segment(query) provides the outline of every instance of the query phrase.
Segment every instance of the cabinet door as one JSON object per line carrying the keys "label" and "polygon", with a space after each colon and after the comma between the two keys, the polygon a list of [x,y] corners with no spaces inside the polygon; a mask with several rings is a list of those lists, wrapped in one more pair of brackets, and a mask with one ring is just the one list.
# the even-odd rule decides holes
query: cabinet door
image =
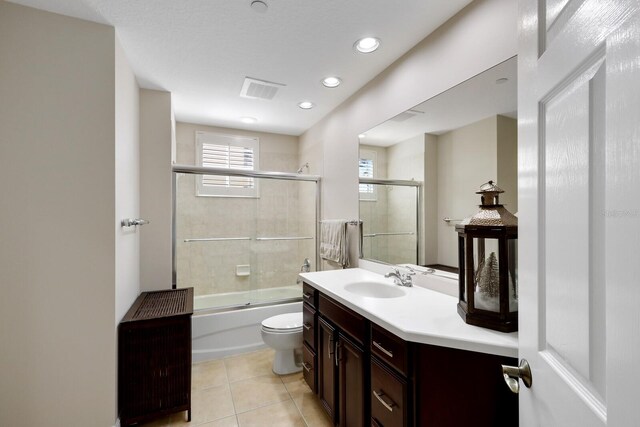
{"label": "cabinet door", "polygon": [[335,328],[321,318],[318,318],[319,334],[319,341],[318,345],[319,349],[317,356],[318,362],[318,396],[325,410],[335,424],[336,418],[336,366],[335,343],[336,335]]}
{"label": "cabinet door", "polygon": [[306,382],[312,391],[316,394],[317,390],[316,386],[317,382],[316,375],[317,371],[316,354],[305,343],[303,346],[303,376]]}
{"label": "cabinet door", "polygon": [[339,413],[339,425],[347,427],[357,427],[365,425],[365,401],[364,397],[365,381],[365,371],[364,354],[363,350],[351,342],[341,334],[339,336],[337,349],[338,361],[338,381]]}
{"label": "cabinet door", "polygon": [[316,311],[309,305],[305,303],[303,306],[303,340],[315,353],[316,349],[316,336],[315,328],[316,320]]}
{"label": "cabinet door", "polygon": [[[408,387],[406,381],[392,372],[391,370],[372,357],[371,360],[371,392],[370,396],[371,404],[371,418],[379,425],[386,427],[403,427],[409,425],[409,410]],[[431,426],[440,427],[441,425],[436,422],[432,424],[426,423],[416,424],[420,426]],[[462,400],[452,399],[459,405]],[[457,424],[460,425],[477,425],[472,423],[467,424]],[[421,401],[418,405],[422,405]]]}

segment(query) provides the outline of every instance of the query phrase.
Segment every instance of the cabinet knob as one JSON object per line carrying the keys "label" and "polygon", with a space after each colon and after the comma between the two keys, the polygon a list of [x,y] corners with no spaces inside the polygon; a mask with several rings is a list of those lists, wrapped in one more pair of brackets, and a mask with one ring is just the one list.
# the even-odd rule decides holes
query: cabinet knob
{"label": "cabinet knob", "polygon": [[504,379],[508,387],[513,393],[518,394],[520,390],[519,378],[521,379],[526,387],[530,388],[532,384],[532,375],[530,367],[526,359],[522,359],[517,367],[514,366],[502,365],[502,370]]}

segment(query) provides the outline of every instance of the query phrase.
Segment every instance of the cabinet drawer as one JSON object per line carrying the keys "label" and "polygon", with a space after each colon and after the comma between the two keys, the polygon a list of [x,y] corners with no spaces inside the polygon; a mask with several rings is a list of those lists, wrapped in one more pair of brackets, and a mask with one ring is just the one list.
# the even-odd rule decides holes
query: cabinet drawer
{"label": "cabinet drawer", "polygon": [[374,358],[371,358],[371,418],[380,425],[385,427],[406,426],[408,421],[407,417],[408,413],[407,383],[403,379],[399,378]]}
{"label": "cabinet drawer", "polygon": [[371,351],[380,359],[384,361],[404,375],[408,376],[408,346],[407,342],[382,328],[372,323],[371,328]]}
{"label": "cabinet drawer", "polygon": [[349,309],[321,294],[320,293],[318,300],[319,312],[325,317],[330,320],[341,329],[350,335],[352,339],[362,345],[364,344],[367,330],[365,318]]}
{"label": "cabinet drawer", "polygon": [[303,302],[304,302],[308,304],[313,308],[317,308],[317,290],[310,285],[305,282],[303,282]]}
{"label": "cabinet drawer", "polygon": [[316,353],[312,350],[305,344],[303,347],[303,375],[305,380],[313,392],[315,393],[317,392],[316,385]]}
{"label": "cabinet drawer", "polygon": [[315,317],[316,311],[312,308],[306,304],[303,304],[303,335],[304,341],[312,350],[316,351],[315,328]]}

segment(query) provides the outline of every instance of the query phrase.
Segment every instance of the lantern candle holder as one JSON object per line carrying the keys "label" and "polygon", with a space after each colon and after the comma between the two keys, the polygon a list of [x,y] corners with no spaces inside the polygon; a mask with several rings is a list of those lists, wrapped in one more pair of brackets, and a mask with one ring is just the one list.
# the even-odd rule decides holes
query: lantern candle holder
{"label": "lantern candle holder", "polygon": [[492,180],[480,187],[481,203],[479,212],[456,225],[459,245],[459,294],[458,313],[466,323],[504,332],[512,332],[518,330],[518,290],[517,267],[517,218],[499,203],[499,194],[504,192]]}

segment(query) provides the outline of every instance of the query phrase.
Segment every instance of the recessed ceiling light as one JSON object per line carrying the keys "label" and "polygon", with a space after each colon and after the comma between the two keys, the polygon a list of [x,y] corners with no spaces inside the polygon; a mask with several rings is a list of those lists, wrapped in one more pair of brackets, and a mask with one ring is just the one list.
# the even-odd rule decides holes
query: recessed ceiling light
{"label": "recessed ceiling light", "polygon": [[253,10],[260,13],[264,13],[268,10],[268,6],[264,1],[258,0],[253,0],[250,5]]}
{"label": "recessed ceiling light", "polygon": [[364,134],[359,134],[358,137],[359,138],[361,139],[366,138],[366,135]]}
{"label": "recessed ceiling light", "polygon": [[500,78],[495,81],[496,84],[502,84],[506,83],[509,79],[507,78]]}
{"label": "recessed ceiling light", "polygon": [[378,49],[380,45],[380,40],[374,37],[366,37],[357,41],[354,45],[356,50],[362,53],[370,53]]}
{"label": "recessed ceiling light", "polygon": [[309,101],[303,101],[299,103],[298,102],[298,107],[302,109],[310,109],[314,107],[316,105]]}
{"label": "recessed ceiling light", "polygon": [[327,77],[322,80],[322,84],[326,87],[330,88],[334,88],[340,85],[342,81],[341,80],[340,78],[332,76],[328,77]]}
{"label": "recessed ceiling light", "polygon": [[244,117],[240,117],[240,121],[244,123],[249,124],[255,123],[259,120],[255,119],[257,118],[245,116]]}

